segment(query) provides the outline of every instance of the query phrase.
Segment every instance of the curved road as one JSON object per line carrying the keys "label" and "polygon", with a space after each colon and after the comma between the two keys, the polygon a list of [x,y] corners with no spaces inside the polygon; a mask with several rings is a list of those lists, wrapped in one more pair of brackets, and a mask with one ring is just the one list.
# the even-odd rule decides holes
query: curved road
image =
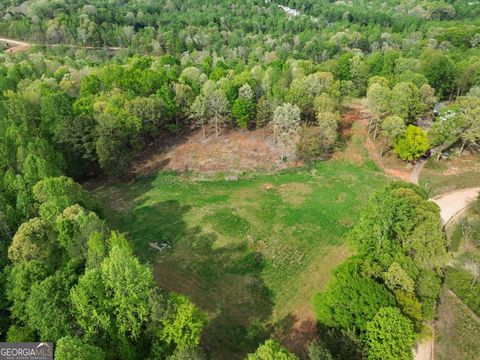
{"label": "curved road", "polygon": [[434,202],[440,207],[441,211],[441,217],[445,225],[453,218],[463,210],[468,207],[470,203],[477,195],[480,191],[480,187],[462,189],[447,193],[431,200]]}
{"label": "curved road", "polygon": [[[475,187],[473,188],[461,189],[441,195],[431,200],[437,204],[440,208],[440,213],[442,220],[445,225],[468,207],[471,202],[480,192],[480,187]],[[414,356],[415,360],[434,360],[434,338],[432,340],[424,343],[418,344],[416,349],[414,351]]]}

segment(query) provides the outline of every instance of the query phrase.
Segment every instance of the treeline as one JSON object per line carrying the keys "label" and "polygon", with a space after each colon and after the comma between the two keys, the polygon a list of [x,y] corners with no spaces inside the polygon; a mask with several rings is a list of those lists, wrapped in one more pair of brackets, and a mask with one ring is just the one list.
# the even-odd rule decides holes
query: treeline
{"label": "treeline", "polygon": [[[169,0],[150,2],[127,1],[119,3],[100,1],[62,1],[44,0],[32,2],[3,1],[0,5],[0,34],[39,43],[63,43],[94,46],[114,46],[127,47],[159,55],[170,54],[179,55],[185,52],[204,51],[229,58],[238,57],[248,62],[266,61],[273,56],[284,60],[291,57],[323,61],[334,57],[341,52],[356,49],[366,54],[381,49],[397,49],[415,54],[428,46],[450,51],[458,48],[463,51],[476,48],[479,42],[479,23],[480,5],[474,2],[411,1],[407,4],[400,1],[377,1],[345,3],[325,1],[280,1],[248,0],[241,3],[229,0],[205,1],[193,1]],[[288,5],[301,11],[302,16],[288,16],[277,4]]]}
{"label": "treeline", "polygon": [[[460,75],[449,57],[441,52],[428,50],[418,59],[404,56],[400,51],[390,50],[365,56],[350,51],[336,59],[317,64],[308,60],[278,60],[250,66],[236,59],[225,61],[220,58],[194,52],[182,59],[173,56],[117,58],[97,65],[88,58],[75,60],[43,56],[39,53],[0,65],[0,116],[5,119],[1,131],[11,144],[5,146],[7,157],[6,170],[19,167],[26,159],[26,151],[17,154],[16,147],[27,148],[31,140],[48,143],[40,146],[51,170],[64,169],[75,178],[96,175],[101,171],[111,176],[125,176],[130,157],[140,148],[156,142],[159,135],[166,132],[175,133],[186,127],[214,127],[217,137],[223,128],[235,126],[245,129],[266,126],[270,121],[277,140],[285,149],[285,157],[294,154],[306,159],[327,157],[335,143],[341,98],[368,95],[379,119],[387,115],[399,115],[408,125],[431,111],[436,98],[466,93],[480,83],[480,67],[468,66]],[[313,126],[317,129],[313,137],[301,131],[303,126]],[[396,103],[382,99],[383,95]],[[18,126],[22,131],[11,131]],[[58,157],[61,152],[63,160]]]}
{"label": "treeline", "polygon": [[86,358],[84,352],[90,353],[88,359],[153,359],[183,356],[200,351],[196,349],[206,318],[185,296],[165,292],[156,285],[150,265],[141,264],[134,254],[133,247],[123,235],[110,231],[102,218],[99,206],[95,199],[79,185],[68,177],[46,177],[35,184],[32,191],[31,210],[30,218],[21,224],[13,236],[2,214],[1,291],[2,316],[0,324],[0,336],[7,341],[54,341],[57,348],[55,357],[59,359]]}
{"label": "treeline", "polygon": [[433,319],[435,312],[435,302],[438,297],[445,267],[450,259],[446,247],[446,242],[438,207],[428,200],[427,194],[417,187],[401,183],[394,183],[376,192],[363,210],[359,221],[349,235],[349,240],[357,251],[357,255],[349,259],[335,270],[334,277],[326,291],[318,294],[314,300],[314,311],[319,322],[324,328],[327,335],[326,343],[333,354],[343,359],[413,359],[412,348],[415,340],[424,332],[425,323]]}

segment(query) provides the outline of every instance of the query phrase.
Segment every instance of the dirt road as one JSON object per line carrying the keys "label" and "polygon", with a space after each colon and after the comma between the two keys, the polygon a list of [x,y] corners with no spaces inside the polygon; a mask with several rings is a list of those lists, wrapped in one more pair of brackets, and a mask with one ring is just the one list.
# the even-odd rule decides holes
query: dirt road
{"label": "dirt road", "polygon": [[6,43],[9,48],[4,52],[11,53],[27,50],[30,46],[30,44],[26,42],[5,38],[0,37],[0,42]]}
{"label": "dirt road", "polygon": [[[440,207],[441,213],[440,213],[444,224],[446,224],[467,208],[471,201],[477,196],[480,191],[480,187],[473,188],[463,189],[440,195],[438,198],[430,199]],[[434,340],[432,340],[418,345],[414,352],[414,360],[434,360]]]}
{"label": "dirt road", "polygon": [[62,44],[42,44],[30,43],[22,41],[6,38],[0,37],[0,42],[6,43],[9,48],[4,51],[7,53],[13,53],[28,50],[32,46],[36,45],[41,46],[52,48],[61,47],[65,47],[81,49],[92,50],[98,50],[117,51],[126,49],[121,47],[101,47],[84,45]]}
{"label": "dirt road", "polygon": [[446,225],[452,218],[463,210],[469,205],[470,201],[474,199],[480,191],[480,187],[471,188],[458,190],[443,195],[431,200],[434,202],[440,207],[441,211],[441,218]]}

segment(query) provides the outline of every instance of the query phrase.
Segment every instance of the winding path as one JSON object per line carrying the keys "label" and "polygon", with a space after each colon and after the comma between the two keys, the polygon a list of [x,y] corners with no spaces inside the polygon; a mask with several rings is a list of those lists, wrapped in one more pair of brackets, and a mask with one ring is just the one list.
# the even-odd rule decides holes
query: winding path
{"label": "winding path", "polygon": [[122,47],[100,47],[83,45],[63,44],[44,44],[32,43],[6,38],[0,37],[0,42],[5,43],[10,47],[4,51],[7,53],[13,53],[28,50],[32,46],[42,46],[51,48],[62,47],[74,48],[90,50],[98,50],[117,51],[127,49]]}
{"label": "winding path", "polygon": [[[480,191],[480,187],[475,187],[473,188],[461,189],[441,195],[431,200],[440,207],[440,213],[443,223],[446,225],[453,219],[467,208],[473,199],[477,196]],[[431,340],[417,345],[416,349],[414,351],[414,356],[415,360],[434,360],[434,338]]]}

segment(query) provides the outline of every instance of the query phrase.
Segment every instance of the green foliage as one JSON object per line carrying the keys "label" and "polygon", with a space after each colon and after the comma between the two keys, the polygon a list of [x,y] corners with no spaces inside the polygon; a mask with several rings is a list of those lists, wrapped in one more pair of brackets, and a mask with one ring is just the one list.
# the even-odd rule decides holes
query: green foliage
{"label": "green foliage", "polygon": [[168,360],[206,360],[206,357],[201,348],[188,348],[184,349],[177,349],[172,356],[169,357]]}
{"label": "green foliage", "polygon": [[321,344],[319,342],[313,341],[308,344],[307,350],[307,354],[308,360],[332,360],[334,359],[329,350]]}
{"label": "green foliage", "polygon": [[359,273],[362,264],[360,259],[351,259],[336,269],[334,280],[330,283],[326,292],[317,294],[314,299],[314,310],[318,321],[322,324],[329,326],[336,327],[349,328],[354,327],[361,331],[365,330],[368,321],[372,319],[376,312],[381,307],[391,306],[395,303],[393,297],[384,286],[369,278],[362,277]]}
{"label": "green foliage", "polygon": [[56,341],[64,336],[73,335],[73,326],[69,311],[68,295],[70,287],[76,282],[76,275],[72,273],[70,269],[63,269],[57,272],[43,280],[32,285],[30,294],[26,304],[26,312],[28,316],[27,324],[31,329],[35,329],[38,332],[40,341]]}
{"label": "green foliage", "polygon": [[64,211],[68,207],[77,204],[87,210],[98,211],[100,206],[90,193],[82,188],[82,186],[77,183],[72,179],[64,176],[60,177],[48,178],[37,183],[33,189],[33,195],[38,204],[40,217],[48,221],[53,221],[55,217]]}
{"label": "green foliage", "polygon": [[425,132],[421,129],[415,126],[409,125],[406,130],[404,135],[400,136],[396,141],[394,146],[394,150],[397,155],[402,159],[406,161],[413,161],[417,160],[426,153],[430,146],[428,138]]}
{"label": "green foliage", "polygon": [[475,313],[480,314],[480,299],[478,296],[480,289],[480,284],[477,282],[475,274],[464,267],[458,266],[448,270],[446,275],[445,282],[448,287],[459,297],[461,298],[463,302],[471,308]]}
{"label": "green foliage", "polygon": [[277,342],[273,340],[267,340],[264,344],[260,345],[256,352],[247,355],[247,360],[299,360],[296,356],[290,353],[286,350]]}
{"label": "green foliage", "polygon": [[206,323],[206,315],[202,312],[184,296],[171,294],[169,301],[169,307],[168,314],[161,321],[162,328],[158,332],[158,336],[168,344],[170,345],[175,344],[178,349],[182,350],[194,347],[199,345],[201,333]]}
{"label": "green foliage", "polygon": [[67,208],[56,218],[55,225],[58,234],[57,239],[60,244],[65,248],[68,254],[71,259],[86,259],[88,242],[92,234],[98,233],[101,234],[105,232],[105,226],[95,213],[85,211],[80,205],[74,205]]}
{"label": "green foliage", "polygon": [[386,286],[391,290],[400,289],[408,293],[414,292],[414,281],[397,262],[393,262],[388,269],[384,274],[384,278]]}
{"label": "green foliage", "polygon": [[447,56],[437,52],[435,53],[428,54],[424,60],[423,66],[425,75],[428,79],[430,84],[436,89],[437,93],[440,98],[448,96],[454,88],[455,72],[455,63]]}
{"label": "green foliage", "polygon": [[[125,335],[132,337],[134,339],[140,337],[141,330],[148,318],[149,314],[149,293],[155,284],[151,270],[147,266],[143,265],[135,258],[130,250],[124,246],[120,246],[114,243],[108,256],[101,265],[102,280],[106,289],[106,293],[111,296],[109,305],[114,309],[115,320],[119,333]],[[120,235],[113,233],[112,238],[119,237]]]}
{"label": "green foliage", "polygon": [[84,342],[76,337],[69,336],[67,337],[63,337],[57,341],[56,345],[55,354],[55,358],[61,360],[101,360],[105,359],[105,354],[101,349],[97,347]]}
{"label": "green foliage", "polygon": [[365,339],[368,347],[368,353],[367,358],[373,360],[406,360],[413,359],[412,347],[415,339],[412,323],[402,315],[398,309],[390,307],[385,307],[379,309],[371,321],[369,321],[366,327]]}
{"label": "green foliage", "polygon": [[53,238],[52,226],[42,219],[38,218],[33,218],[27,222],[23,223],[19,228],[13,239],[8,251],[8,255],[13,264],[17,264],[32,260],[39,260],[46,263],[48,262],[55,263],[56,260],[57,246]]}

